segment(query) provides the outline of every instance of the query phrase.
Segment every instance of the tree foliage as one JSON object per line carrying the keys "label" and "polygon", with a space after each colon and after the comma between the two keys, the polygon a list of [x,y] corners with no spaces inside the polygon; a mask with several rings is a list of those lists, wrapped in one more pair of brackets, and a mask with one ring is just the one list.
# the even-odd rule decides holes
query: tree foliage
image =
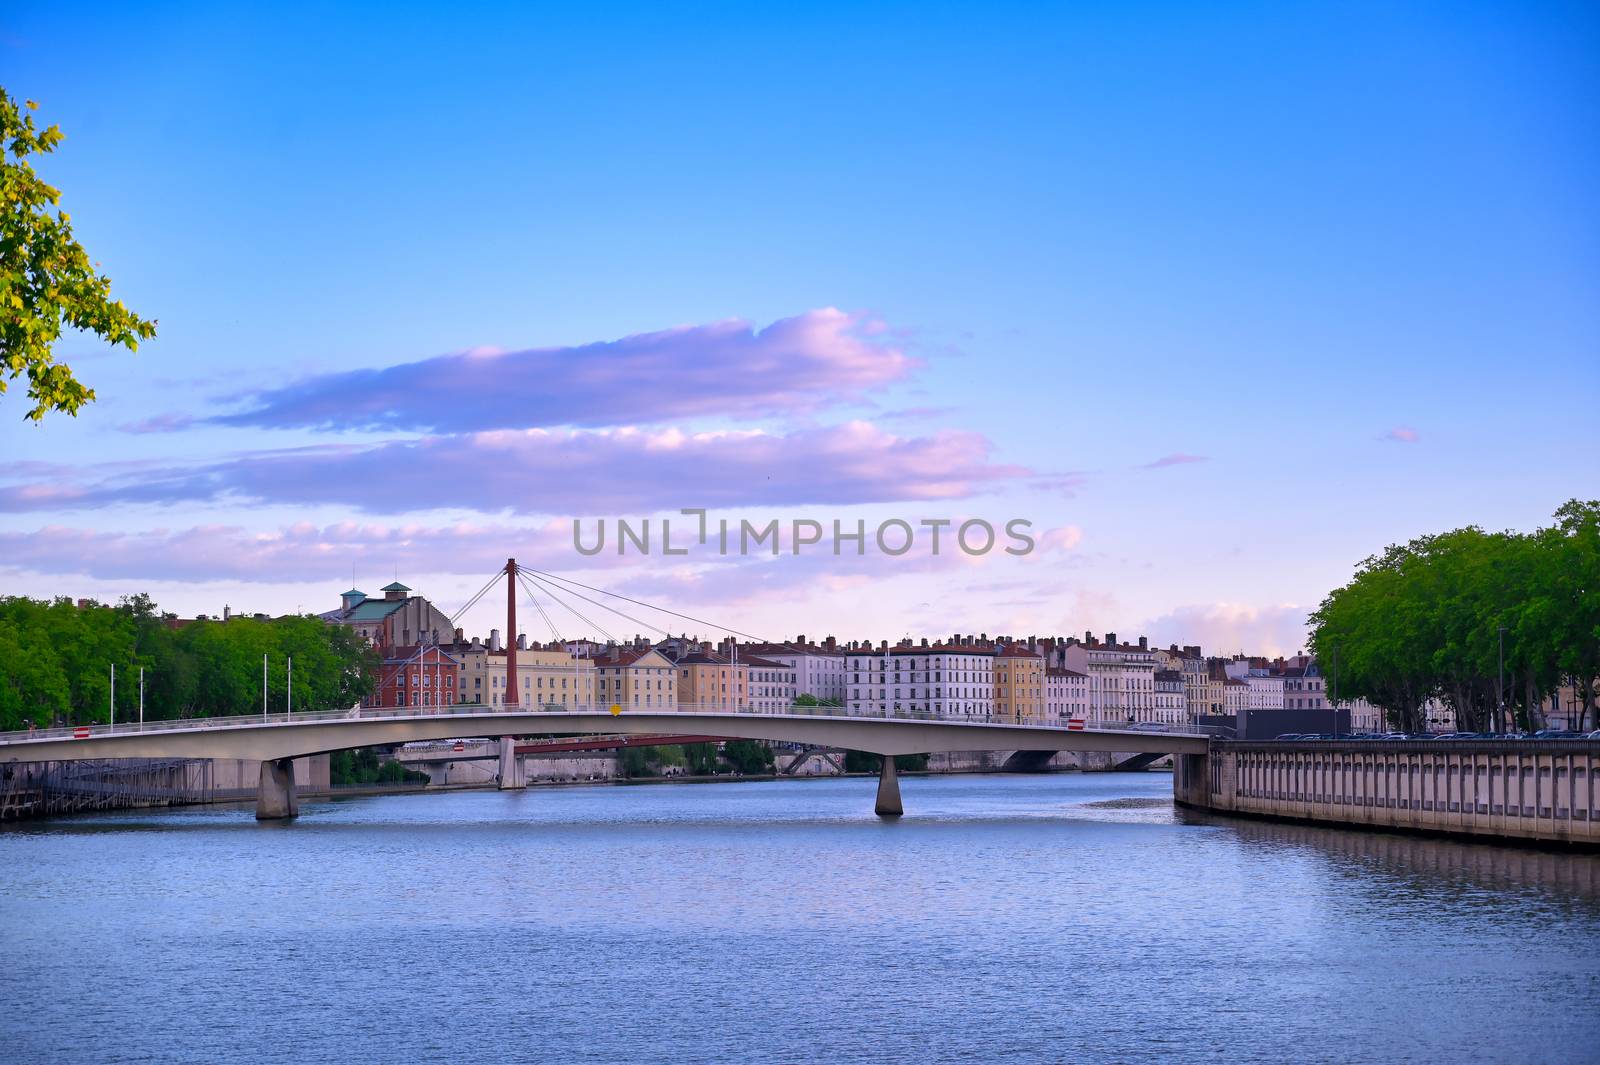
{"label": "tree foliage", "polygon": [[267,655],[267,705],[272,712],[283,712],[289,692],[288,661],[293,658],[293,709],[303,711],[348,708],[372,691],[378,666],[376,655],[354,631],[302,615],[263,620],[196,621],[172,628],[158,612],[148,595],[125,596],[115,607],[91,603],[78,607],[65,597],[48,602],[19,597],[0,598],[0,730],[107,721],[110,713],[111,667],[115,665],[117,721],[130,721],[138,715],[138,672],[145,670],[144,713],[145,720],[260,713],[262,705],[262,655]]}
{"label": "tree foliage", "polygon": [[50,410],[73,414],[96,393],[79,382],[67,365],[53,361],[52,348],[65,326],[94,333],[109,343],[136,350],[140,340],[155,336],[155,322],[140,318],[110,294],[110,278],[101,274],[73,235],[69,213],[59,209],[60,191],[37,177],[27,157],[52,152],[63,137],[57,125],[38,130],[30,113],[38,106],[30,100],[22,107],[0,88],[0,394],[7,392],[8,382],[26,374],[31,407],[26,417],[38,422]]}
{"label": "tree foliage", "polygon": [[1496,709],[1502,705],[1524,727],[1541,727],[1543,701],[1565,681],[1576,684],[1585,720],[1596,719],[1595,690],[1600,670],[1600,502],[1571,500],[1556,512],[1554,525],[1530,533],[1488,533],[1474,526],[1412,540],[1364,561],[1349,584],[1334,590],[1311,617],[1311,646],[1326,669],[1337,663],[1337,699],[1361,697],[1387,709],[1400,729],[1420,731],[1425,700],[1440,697],[1454,710],[1460,728],[1476,731],[1509,726]]}

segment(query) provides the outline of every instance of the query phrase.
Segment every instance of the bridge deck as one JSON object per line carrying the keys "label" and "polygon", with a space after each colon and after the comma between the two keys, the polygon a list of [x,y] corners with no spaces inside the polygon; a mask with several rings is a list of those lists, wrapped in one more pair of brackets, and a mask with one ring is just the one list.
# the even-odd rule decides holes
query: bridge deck
{"label": "bridge deck", "polygon": [[632,736],[693,735],[809,744],[888,755],[983,750],[1022,750],[1199,753],[1207,749],[1208,737],[1197,732],[1159,732],[1136,729],[1068,729],[1052,726],[900,716],[884,718],[844,715],[836,708],[797,708],[782,714],[726,710],[628,711],[616,716],[603,709],[496,712],[469,706],[324,712],[90,726],[0,735],[0,762],[71,760],[117,757],[203,757],[271,760],[370,746],[471,737],[620,734]]}

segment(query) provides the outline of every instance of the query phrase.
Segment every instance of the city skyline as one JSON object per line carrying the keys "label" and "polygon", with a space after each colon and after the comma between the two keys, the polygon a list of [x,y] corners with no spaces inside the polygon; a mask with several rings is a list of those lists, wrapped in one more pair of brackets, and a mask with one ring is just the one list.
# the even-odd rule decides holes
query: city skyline
{"label": "city skyline", "polygon": [[[129,306],[160,320],[160,336],[129,357],[68,336],[59,352],[102,397],[78,416],[25,425],[15,391],[0,401],[0,581],[9,594],[105,598],[142,590],[179,613],[322,611],[341,589],[402,579],[445,606],[463,602],[507,555],[767,636],[854,628],[863,633],[1116,631],[1265,655],[1301,650],[1304,613],[1383,545],[1458,524],[1533,529],[1567,498],[1597,494],[1574,400],[1600,385],[1595,185],[1596,19],[1578,8],[1453,12],[1367,7],[1345,16],[1247,7],[1167,14],[1173,33],[1153,36],[1135,12],[876,12],[801,21],[744,12],[709,37],[659,21],[487,8],[472,26],[329,12],[310,35],[267,13],[213,13],[201,22],[106,7],[92,20],[23,11],[1,41],[10,87],[68,135],[41,169]],[[572,519],[661,517],[688,506],[749,520],[1030,519],[1041,549],[1029,557],[586,559],[570,548]],[[585,61],[605,48],[606,77]],[[426,68],[390,61],[428,52]]]}

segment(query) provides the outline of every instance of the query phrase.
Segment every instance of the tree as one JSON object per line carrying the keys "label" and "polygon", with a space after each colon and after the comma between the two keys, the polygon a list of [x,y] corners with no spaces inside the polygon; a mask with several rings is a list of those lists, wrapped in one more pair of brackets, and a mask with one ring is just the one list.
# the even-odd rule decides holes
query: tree
{"label": "tree", "polygon": [[727,740],[723,745],[722,757],[734,770],[745,775],[761,774],[773,772],[774,756],[769,746],[761,742],[745,739]]}
{"label": "tree", "polygon": [[[1600,503],[1572,500],[1556,512],[1556,526],[1530,534],[1490,533],[1472,526],[1409,541],[1362,562],[1350,583],[1331,592],[1311,618],[1311,647],[1322,661],[1340,661],[1340,697],[1361,696],[1386,709],[1397,726],[1409,732],[1423,728],[1420,710],[1426,699],[1438,697],[1453,707],[1459,728],[1475,731],[1518,724],[1529,729],[1543,727],[1545,699],[1567,679],[1577,687],[1586,719],[1595,709],[1594,683],[1600,676],[1600,598],[1592,593],[1600,581]],[[1512,720],[1501,718],[1502,700]]]}
{"label": "tree", "polygon": [[28,397],[35,403],[26,416],[37,423],[51,410],[74,415],[83,404],[95,400],[95,392],[81,384],[67,365],[55,362],[51,350],[65,325],[97,334],[108,343],[136,350],[140,340],[155,336],[155,321],[142,319],[110,295],[110,278],[100,274],[82,246],[73,237],[69,214],[59,209],[60,191],[39,179],[26,157],[51,152],[64,137],[56,125],[38,130],[30,113],[38,104],[27,100],[25,112],[4,89],[0,89],[0,395],[7,390],[8,382],[26,373]]}

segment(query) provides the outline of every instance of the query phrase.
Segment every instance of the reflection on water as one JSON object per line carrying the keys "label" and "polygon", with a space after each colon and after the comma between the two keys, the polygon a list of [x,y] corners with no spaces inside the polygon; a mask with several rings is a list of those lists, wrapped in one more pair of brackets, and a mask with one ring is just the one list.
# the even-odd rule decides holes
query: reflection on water
{"label": "reflection on water", "polygon": [[1600,902],[1600,860],[1591,855],[1481,844],[1436,837],[1330,829],[1300,824],[1233,819],[1190,810],[1177,810],[1177,816],[1186,824],[1225,826],[1237,839],[1262,847],[1302,848],[1323,854],[1352,876],[1381,875],[1398,878],[1433,891],[1443,884],[1457,884],[1470,891],[1540,899],[1552,899],[1581,906]]}
{"label": "reflection on water", "polygon": [[1567,1062],[1593,1060],[1600,1041],[1600,859],[1174,813],[1163,774],[903,778],[907,818],[886,824],[871,816],[873,780],[824,780],[459,793],[311,803],[293,826],[258,826],[248,807],[125,813],[0,830],[0,928],[7,974],[1,1057],[14,1062],[807,1061]]}

